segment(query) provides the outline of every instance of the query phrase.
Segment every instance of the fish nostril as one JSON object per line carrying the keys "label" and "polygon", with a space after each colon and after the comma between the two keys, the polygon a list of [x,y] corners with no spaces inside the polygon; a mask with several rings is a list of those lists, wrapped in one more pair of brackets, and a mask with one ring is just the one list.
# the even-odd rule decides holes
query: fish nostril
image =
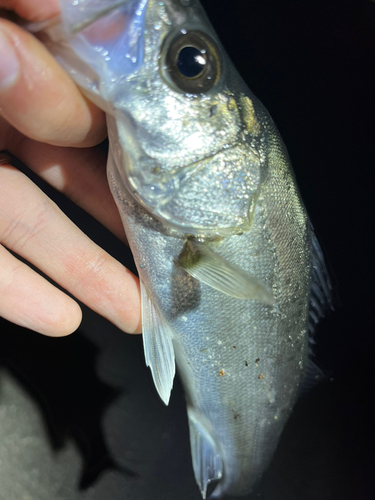
{"label": "fish nostril", "polygon": [[217,111],[217,105],[213,105],[210,109],[210,117],[215,116]]}

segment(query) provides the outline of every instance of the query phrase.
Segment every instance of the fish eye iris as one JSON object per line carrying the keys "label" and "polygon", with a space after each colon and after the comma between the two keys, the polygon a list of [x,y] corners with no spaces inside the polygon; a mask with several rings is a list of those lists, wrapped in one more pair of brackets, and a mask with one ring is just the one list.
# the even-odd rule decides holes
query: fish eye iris
{"label": "fish eye iris", "polygon": [[220,77],[221,71],[221,61],[218,47],[212,38],[206,34],[197,30],[189,31],[185,30],[171,40],[169,38],[165,43],[162,59],[162,73],[169,84],[170,84],[179,91],[191,93],[205,93],[212,89],[216,84]]}
{"label": "fish eye iris", "polygon": [[182,76],[189,78],[193,78],[199,76],[202,72],[207,61],[203,54],[197,48],[193,47],[184,47],[179,53],[177,59],[177,67]]}

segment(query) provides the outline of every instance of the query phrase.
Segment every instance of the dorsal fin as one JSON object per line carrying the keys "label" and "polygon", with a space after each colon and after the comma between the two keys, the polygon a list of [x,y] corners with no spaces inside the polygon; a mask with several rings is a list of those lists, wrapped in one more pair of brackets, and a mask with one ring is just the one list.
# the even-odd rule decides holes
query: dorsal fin
{"label": "dorsal fin", "polygon": [[312,337],[316,326],[319,321],[325,314],[329,310],[333,310],[332,291],[332,286],[324,259],[324,256],[311,223],[310,222],[311,232],[312,266],[312,272],[309,307],[309,322],[308,329],[312,344],[314,344]]}
{"label": "dorsal fin", "polygon": [[[316,343],[314,339],[314,334],[316,326],[321,318],[330,310],[333,310],[332,286],[328,271],[325,263],[324,256],[313,227],[310,222],[311,234],[312,264],[312,270],[309,305],[308,330],[309,351],[310,361],[314,364],[313,356],[314,358],[314,346]],[[323,373],[319,368],[316,369]]]}

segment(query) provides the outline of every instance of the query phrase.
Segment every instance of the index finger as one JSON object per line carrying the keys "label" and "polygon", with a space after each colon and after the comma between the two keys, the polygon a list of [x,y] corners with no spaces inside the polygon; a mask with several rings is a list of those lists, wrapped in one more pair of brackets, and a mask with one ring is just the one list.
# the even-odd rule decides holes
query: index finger
{"label": "index finger", "polygon": [[1,115],[16,129],[27,137],[53,145],[83,147],[89,147],[100,143],[106,136],[106,127],[105,114],[87,99],[83,95],[75,84],[59,65],[54,58],[42,44],[34,37],[16,25],[4,19],[0,19],[0,103]]}

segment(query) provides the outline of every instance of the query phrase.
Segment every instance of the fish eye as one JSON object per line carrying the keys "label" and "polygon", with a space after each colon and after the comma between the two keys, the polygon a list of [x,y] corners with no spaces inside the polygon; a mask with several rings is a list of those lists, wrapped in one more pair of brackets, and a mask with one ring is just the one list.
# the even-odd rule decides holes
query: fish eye
{"label": "fish eye", "polygon": [[172,39],[163,50],[164,56],[162,59],[162,69],[167,81],[171,83],[181,91],[191,93],[204,93],[213,88],[220,78],[221,70],[221,64],[218,47],[211,37],[202,32],[195,30],[189,31],[181,30],[181,33]]}

